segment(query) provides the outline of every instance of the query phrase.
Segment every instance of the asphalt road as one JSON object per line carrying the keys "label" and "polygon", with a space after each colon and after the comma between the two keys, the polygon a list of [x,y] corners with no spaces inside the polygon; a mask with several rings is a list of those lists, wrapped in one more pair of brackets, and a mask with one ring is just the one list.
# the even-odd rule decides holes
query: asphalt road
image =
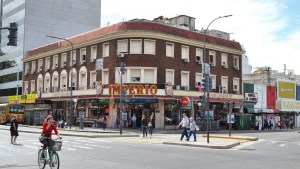
{"label": "asphalt road", "polygon": [[[290,132],[276,132],[254,133],[247,133],[247,136],[257,136],[261,140],[254,142],[247,142],[234,148],[227,150],[221,150],[191,147],[175,146],[159,144],[154,138],[150,139],[136,138],[97,138],[97,139],[73,137],[63,137],[63,149],[59,154],[61,162],[61,169],[107,169],[182,169],[221,169],[228,169],[232,168],[237,169],[272,169],[276,168],[299,169],[300,165],[299,154],[300,156],[300,143],[299,138],[300,134],[295,131]],[[17,139],[18,145],[14,145],[10,144],[10,140],[9,131],[0,130],[0,169],[37,169],[37,153],[39,144],[38,139],[39,134],[24,133],[20,133],[20,137]],[[236,135],[246,135],[240,133]]]}

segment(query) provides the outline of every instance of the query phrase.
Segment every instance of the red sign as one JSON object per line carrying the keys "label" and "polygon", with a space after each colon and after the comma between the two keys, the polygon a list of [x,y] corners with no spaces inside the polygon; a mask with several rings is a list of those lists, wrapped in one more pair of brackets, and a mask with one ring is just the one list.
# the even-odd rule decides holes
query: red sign
{"label": "red sign", "polygon": [[187,106],[189,103],[190,99],[188,97],[184,97],[181,99],[182,105],[183,106]]}

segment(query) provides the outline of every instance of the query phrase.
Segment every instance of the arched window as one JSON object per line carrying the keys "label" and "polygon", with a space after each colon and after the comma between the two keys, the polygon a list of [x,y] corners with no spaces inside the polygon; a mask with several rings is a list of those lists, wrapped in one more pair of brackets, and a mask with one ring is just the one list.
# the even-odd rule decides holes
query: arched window
{"label": "arched window", "polygon": [[52,76],[52,92],[58,92],[59,90],[59,75],[57,71],[55,71]]}
{"label": "arched window", "polygon": [[66,70],[64,70],[66,69],[62,70],[60,77],[60,91],[67,91],[67,79],[68,75]]}
{"label": "arched window", "polygon": [[87,88],[87,68],[84,66],[83,65],[80,69],[79,74],[79,90],[86,90]]}

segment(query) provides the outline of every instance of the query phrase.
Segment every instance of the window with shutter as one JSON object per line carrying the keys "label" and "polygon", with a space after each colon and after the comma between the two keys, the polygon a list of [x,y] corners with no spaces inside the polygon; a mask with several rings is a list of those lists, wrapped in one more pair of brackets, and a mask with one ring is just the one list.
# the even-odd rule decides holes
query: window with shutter
{"label": "window with shutter", "polygon": [[154,83],[155,80],[154,79],[155,75],[154,77],[154,70],[152,69],[144,69],[144,83]]}
{"label": "window with shutter", "polygon": [[174,85],[174,70],[167,69],[166,72],[166,83],[172,83],[170,84]]}
{"label": "window with shutter", "polygon": [[119,40],[118,43],[118,49],[117,53],[119,54],[120,53],[128,53],[128,40]]}
{"label": "window with shutter", "polygon": [[149,40],[145,39],[144,42],[144,54],[148,54],[155,55],[156,51],[155,47],[156,49],[156,43],[155,45],[156,41],[154,40]]}
{"label": "window with shutter", "polygon": [[184,59],[189,59],[189,47],[187,46],[182,46],[182,54],[181,58]]}
{"label": "window with shutter", "polygon": [[109,84],[109,71],[107,70],[103,70],[102,73],[102,84]]}
{"label": "window with shutter", "polygon": [[169,57],[174,57],[174,44],[172,43],[166,43],[166,56]]}
{"label": "window with shutter", "polygon": [[189,86],[189,72],[185,71],[182,71],[181,74],[181,86]]}
{"label": "window with shutter", "polygon": [[131,69],[130,72],[131,82],[141,82],[141,70],[139,69]]}
{"label": "window with shutter", "polygon": [[135,39],[131,39],[130,42],[130,53],[133,54],[142,54],[142,40]]}

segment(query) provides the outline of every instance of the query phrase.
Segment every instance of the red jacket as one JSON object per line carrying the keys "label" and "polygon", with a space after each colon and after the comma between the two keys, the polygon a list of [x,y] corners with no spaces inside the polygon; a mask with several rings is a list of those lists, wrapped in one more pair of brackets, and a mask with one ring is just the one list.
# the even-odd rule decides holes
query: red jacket
{"label": "red jacket", "polygon": [[48,123],[46,122],[43,123],[43,128],[42,133],[43,133],[47,134],[48,138],[49,136],[51,140],[52,138],[52,132],[54,129],[54,131],[57,136],[58,132],[55,124],[52,124],[49,129],[48,131],[47,129]]}

